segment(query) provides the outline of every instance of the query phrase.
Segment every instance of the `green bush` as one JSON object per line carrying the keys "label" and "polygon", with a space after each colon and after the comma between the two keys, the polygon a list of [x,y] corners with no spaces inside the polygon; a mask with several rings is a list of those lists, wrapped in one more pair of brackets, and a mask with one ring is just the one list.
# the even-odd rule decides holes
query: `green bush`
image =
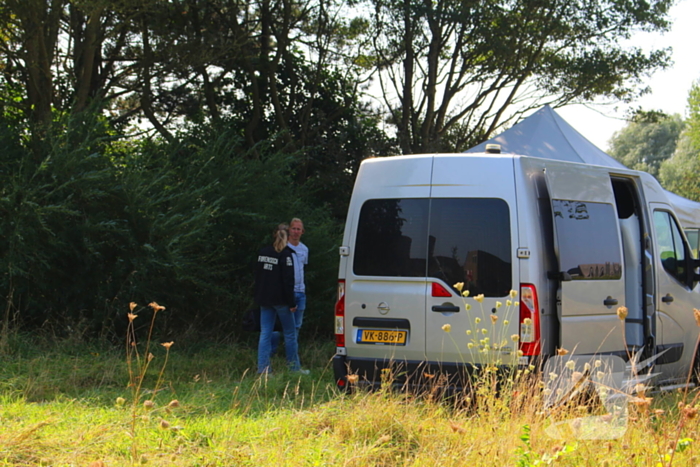
{"label": "green bush", "polygon": [[20,132],[0,123],[0,140],[5,148],[0,158],[0,288],[9,303],[4,321],[30,331],[42,327],[57,335],[74,334],[122,339],[129,302],[145,305],[153,300],[167,307],[156,330],[163,338],[228,339],[237,336],[242,313],[252,305],[253,263],[257,250],[269,241],[275,224],[301,216],[308,232],[304,240],[312,249],[307,281],[310,296],[306,333],[332,334],[330,311],[333,305],[340,224],[330,216],[329,209],[293,181],[292,157],[268,147],[257,147],[254,152],[244,151],[238,134],[228,131],[181,135],[175,145],[159,141],[120,139],[100,118],[84,116],[61,120],[45,139],[44,157],[36,158],[37,149],[24,143]]}

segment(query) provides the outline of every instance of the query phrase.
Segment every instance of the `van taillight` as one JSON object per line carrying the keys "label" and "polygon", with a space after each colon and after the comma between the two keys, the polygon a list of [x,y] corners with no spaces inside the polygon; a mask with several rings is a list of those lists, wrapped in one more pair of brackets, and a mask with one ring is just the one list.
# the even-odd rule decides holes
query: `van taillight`
{"label": "van taillight", "polygon": [[524,356],[534,356],[540,354],[540,338],[539,305],[535,286],[530,284],[521,284],[520,289],[520,307],[519,311],[520,315],[519,321],[520,327],[520,348]]}
{"label": "van taillight", "polygon": [[452,297],[452,293],[446,289],[441,285],[438,283],[432,283],[432,297]]}
{"label": "van taillight", "polygon": [[344,347],[345,345],[344,323],[345,313],[345,280],[338,280],[338,298],[335,307],[335,329],[336,347]]}

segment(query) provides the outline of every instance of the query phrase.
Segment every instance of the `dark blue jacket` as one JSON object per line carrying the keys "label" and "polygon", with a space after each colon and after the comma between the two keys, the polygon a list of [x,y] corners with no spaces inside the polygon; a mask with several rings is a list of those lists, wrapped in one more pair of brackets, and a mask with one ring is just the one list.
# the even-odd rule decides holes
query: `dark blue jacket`
{"label": "dark blue jacket", "polygon": [[279,254],[271,245],[260,250],[257,260],[255,278],[255,298],[259,306],[275,306],[286,305],[291,308],[296,306],[294,290],[294,270],[292,254],[292,250],[286,246]]}

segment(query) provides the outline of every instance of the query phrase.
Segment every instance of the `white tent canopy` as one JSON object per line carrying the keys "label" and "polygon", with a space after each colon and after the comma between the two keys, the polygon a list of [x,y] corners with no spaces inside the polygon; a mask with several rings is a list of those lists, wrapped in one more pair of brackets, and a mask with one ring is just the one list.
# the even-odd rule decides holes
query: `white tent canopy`
{"label": "white tent canopy", "polygon": [[[470,153],[475,152],[485,152],[486,144],[499,144],[503,153],[507,153],[611,167],[624,168],[625,166],[594,145],[570,125],[549,106],[547,105],[501,134],[466,151]],[[700,203],[685,198],[667,191],[666,193],[677,214],[678,218],[685,228],[700,228]]]}

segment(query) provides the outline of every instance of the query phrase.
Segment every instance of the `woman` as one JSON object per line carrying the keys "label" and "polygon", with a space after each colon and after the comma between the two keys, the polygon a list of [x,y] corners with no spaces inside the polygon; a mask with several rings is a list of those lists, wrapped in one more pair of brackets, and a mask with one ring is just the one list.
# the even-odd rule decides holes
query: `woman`
{"label": "woman", "polygon": [[275,321],[278,316],[283,329],[287,363],[291,371],[300,371],[300,368],[294,318],[292,314],[296,311],[294,288],[294,269],[291,249],[287,247],[288,237],[286,224],[280,224],[273,234],[273,244],[260,250],[257,260],[256,271],[255,298],[260,307],[261,315],[260,320],[261,330],[258,351],[258,373],[267,374],[272,373],[271,362],[272,334],[274,330]]}

